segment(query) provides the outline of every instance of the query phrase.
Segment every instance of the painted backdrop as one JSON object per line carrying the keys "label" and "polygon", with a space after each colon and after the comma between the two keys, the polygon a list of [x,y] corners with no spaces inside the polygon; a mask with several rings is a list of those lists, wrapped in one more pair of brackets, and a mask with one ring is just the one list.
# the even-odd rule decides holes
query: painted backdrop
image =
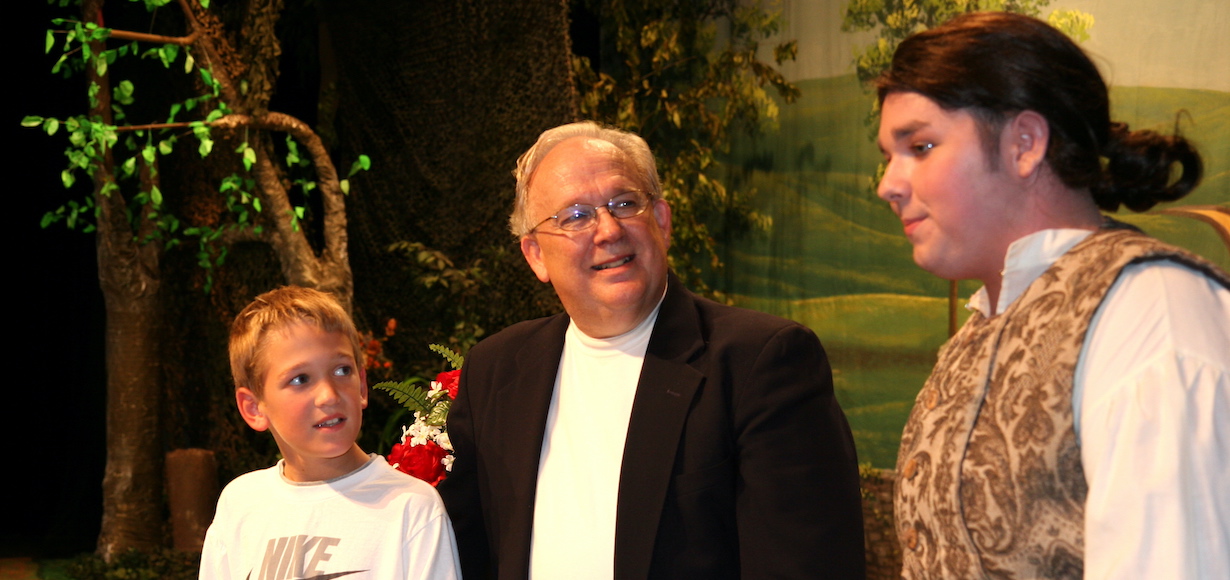
{"label": "painted backdrop", "polygon": [[[898,220],[874,194],[872,180],[881,159],[865,120],[874,98],[860,87],[852,69],[853,54],[877,38],[875,32],[847,33],[839,29],[848,0],[788,0],[780,4],[787,22],[782,36],[799,41],[799,59],[783,70],[803,90],[796,104],[781,106],[780,129],[763,138],[737,142],[727,179],[758,191],[756,205],[773,220],[772,229],[737,241],[728,250],[726,279],[719,282],[738,304],[794,319],[814,328],[830,353],[840,400],[854,430],[861,461],[888,468],[894,467],[899,437],[915,395],[921,387],[948,332],[948,283],[916,268]],[[1176,205],[1230,205],[1230,34],[1230,2],[1219,0],[1057,0],[1042,9],[1043,18],[1055,9],[1078,10],[1092,16],[1093,24],[1081,46],[1092,55],[1111,85],[1113,116],[1135,127],[1171,132],[1177,110],[1186,109],[1181,130],[1199,145],[1206,161],[1206,177],[1200,188]],[[1212,227],[1193,219],[1152,213],[1119,216],[1160,238],[1189,248],[1230,269],[1230,252]],[[974,283],[959,284],[960,303],[978,288]]]}

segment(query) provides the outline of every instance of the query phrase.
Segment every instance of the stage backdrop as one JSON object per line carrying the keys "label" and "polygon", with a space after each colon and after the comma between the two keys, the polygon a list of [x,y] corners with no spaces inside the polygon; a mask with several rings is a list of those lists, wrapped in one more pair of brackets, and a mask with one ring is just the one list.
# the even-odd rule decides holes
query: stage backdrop
{"label": "stage backdrop", "polygon": [[[915,267],[899,221],[874,194],[872,181],[881,159],[865,120],[875,98],[859,85],[852,65],[854,52],[877,40],[876,32],[845,33],[839,30],[848,0],[788,0],[780,4],[787,22],[782,36],[799,41],[798,59],[783,70],[803,90],[795,105],[781,104],[780,128],[763,138],[737,141],[727,177],[733,183],[757,189],[757,206],[773,219],[771,230],[738,241],[726,251],[726,276],[717,286],[728,290],[737,304],[794,319],[816,330],[830,354],[840,401],[854,431],[861,461],[880,467],[894,468],[900,433],[914,400],[948,334],[948,283]],[[1079,10],[1093,19],[1083,46],[1095,59],[1111,86],[1113,116],[1135,127],[1172,132],[1177,110],[1185,109],[1181,129],[1202,148],[1207,176],[1199,189],[1174,206],[1230,205],[1230,34],[1230,2],[1219,0],[1056,0],[1040,10],[1043,18],[1055,10]],[[1155,213],[1117,215],[1160,238],[1189,248],[1230,269],[1230,251],[1214,228],[1198,220]],[[959,284],[960,305],[978,288],[973,282]]]}

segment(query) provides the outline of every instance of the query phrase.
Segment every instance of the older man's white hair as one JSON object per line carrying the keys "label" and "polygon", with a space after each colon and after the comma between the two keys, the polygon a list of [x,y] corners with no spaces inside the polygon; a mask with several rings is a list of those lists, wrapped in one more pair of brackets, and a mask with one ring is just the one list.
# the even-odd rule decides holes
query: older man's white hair
{"label": "older man's white hair", "polygon": [[582,121],[556,127],[543,132],[535,144],[519,158],[514,173],[516,180],[516,194],[514,206],[509,222],[511,232],[518,239],[528,234],[534,225],[528,213],[528,194],[529,184],[538,166],[555,146],[574,137],[588,137],[611,143],[626,155],[636,175],[632,176],[641,180],[651,198],[661,198],[661,186],[653,155],[646,142],[638,135],[602,125],[592,121]]}

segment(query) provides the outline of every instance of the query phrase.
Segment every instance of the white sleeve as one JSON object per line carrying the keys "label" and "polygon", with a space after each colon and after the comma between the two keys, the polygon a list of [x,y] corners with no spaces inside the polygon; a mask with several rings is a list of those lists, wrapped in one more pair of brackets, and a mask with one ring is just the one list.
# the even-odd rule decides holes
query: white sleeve
{"label": "white sleeve", "polygon": [[438,580],[460,580],[461,574],[455,538],[451,523],[438,497],[433,493],[435,501],[430,515],[421,525],[407,534],[405,545],[408,552],[407,560],[411,566],[405,577],[409,579]]}
{"label": "white sleeve", "polygon": [[217,508],[214,521],[207,530],[202,549],[199,571],[199,580],[226,580],[230,578],[228,555],[225,543],[220,539],[228,530],[223,529],[223,525],[218,524],[219,519],[224,516],[225,505],[220,502]]}
{"label": "white sleeve", "polygon": [[1084,472],[1089,485],[1085,517],[1085,579],[1138,578],[1230,578],[1230,292],[1182,265],[1167,262],[1135,265],[1126,269],[1092,322],[1076,373],[1072,398]]}

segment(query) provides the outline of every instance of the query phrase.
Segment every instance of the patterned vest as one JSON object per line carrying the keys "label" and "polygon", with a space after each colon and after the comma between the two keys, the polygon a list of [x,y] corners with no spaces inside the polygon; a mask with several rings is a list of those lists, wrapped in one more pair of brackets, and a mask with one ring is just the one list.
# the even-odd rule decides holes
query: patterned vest
{"label": "patterned vest", "polygon": [[1071,397],[1074,372],[1091,318],[1124,267],[1140,261],[1171,260],[1196,268],[1230,288],[1230,278],[1204,259],[1127,229],[1103,229],[1087,237],[1062,256],[1001,314],[989,319],[976,312],[941,350],[936,367],[918,396],[902,436],[895,501],[896,528],[902,544],[905,578],[1082,578],[1084,503],[1087,490],[1072,413]]}

